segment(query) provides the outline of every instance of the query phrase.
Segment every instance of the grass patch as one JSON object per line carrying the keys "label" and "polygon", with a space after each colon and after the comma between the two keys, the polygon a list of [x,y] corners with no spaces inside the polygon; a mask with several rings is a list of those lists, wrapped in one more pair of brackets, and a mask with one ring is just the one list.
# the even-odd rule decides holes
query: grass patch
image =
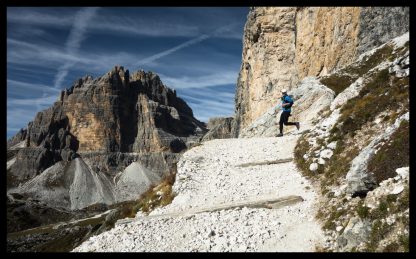
{"label": "grass patch", "polygon": [[323,226],[324,229],[333,230],[335,230],[336,226],[335,221],[339,219],[340,217],[346,213],[346,211],[342,209],[341,210],[337,210],[336,207],[332,207],[329,218],[326,220]]}
{"label": "grass patch", "polygon": [[346,72],[354,75],[358,77],[360,77],[366,73],[371,69],[375,67],[381,63],[382,62],[386,60],[392,61],[394,59],[393,50],[394,50],[393,46],[386,44],[385,46],[377,50],[371,55],[367,57],[364,57],[362,61],[361,62],[357,64],[353,64],[349,66],[345,69]]}
{"label": "grass patch", "polygon": [[366,249],[367,252],[375,252],[380,242],[387,234],[390,230],[390,228],[387,223],[383,223],[379,220],[375,220],[372,225],[372,229],[371,231],[370,238],[367,244]]}
{"label": "grass patch", "polygon": [[317,141],[316,142],[319,147],[320,145],[320,147],[325,145],[325,139],[323,138],[317,138]]}
{"label": "grass patch", "polygon": [[365,74],[370,70],[378,65],[382,62],[386,60],[392,61],[396,57],[403,54],[409,47],[402,47],[393,54],[394,47],[390,45],[386,45],[376,51],[371,55],[367,57],[364,57],[362,61],[358,63],[354,63],[346,67],[344,70],[347,74],[333,74],[323,78],[319,81],[323,84],[334,91],[336,96],[344,90],[356,80]]}
{"label": "grass patch", "polygon": [[[341,109],[341,116],[339,120],[342,123],[342,127],[333,129],[339,129],[339,134],[352,134],[359,129],[367,122],[375,118],[378,113],[385,109],[380,109],[382,105],[385,105],[389,103],[390,99],[386,94],[388,89],[387,84],[389,78],[388,69],[381,71],[374,77],[372,81],[365,86],[363,88],[358,96],[349,100]],[[377,89],[381,91],[372,92]]]}
{"label": "grass patch", "polygon": [[389,244],[383,249],[383,252],[396,252],[398,251],[400,247],[398,243],[394,242]]}
{"label": "grass patch", "polygon": [[401,235],[399,238],[399,242],[402,247],[404,248],[404,252],[409,252],[409,235]]}
{"label": "grass patch", "polygon": [[162,180],[162,182],[157,186],[151,186],[148,191],[142,194],[137,205],[133,209],[137,212],[139,209],[143,212],[148,213],[155,208],[160,206],[164,206],[171,203],[174,197],[172,190],[172,186],[175,180],[176,174],[170,174]]}
{"label": "grass patch", "polygon": [[311,176],[315,175],[309,170],[309,164],[310,166],[309,160],[305,160],[303,157],[309,150],[312,147],[306,139],[307,135],[303,134],[298,140],[294,151],[294,158],[296,165],[301,172],[304,176]]}
{"label": "grass patch", "polygon": [[405,186],[403,191],[397,199],[397,210],[402,211],[404,211],[409,208],[409,187],[407,186]]}
{"label": "grass patch", "polygon": [[358,78],[347,75],[339,75],[335,73],[331,75],[323,78],[319,81],[323,84],[334,91],[336,96],[344,90],[350,85]]}
{"label": "grass patch", "polygon": [[357,77],[353,77],[348,75],[344,75],[332,74],[331,76],[325,77],[320,80],[321,83],[334,91],[336,96],[343,91],[349,86],[356,80],[357,80]]}
{"label": "grass patch", "polygon": [[384,218],[387,216],[388,216],[388,209],[387,211],[388,206],[387,202],[381,200],[379,206],[371,211],[370,218],[376,220]]}
{"label": "grass patch", "polygon": [[336,183],[337,180],[340,179],[346,175],[350,168],[352,160],[358,155],[359,151],[358,147],[352,146],[346,146],[343,140],[339,139],[333,155],[326,165],[324,172],[326,184],[331,184]]}
{"label": "grass patch", "polygon": [[409,125],[409,121],[403,120],[400,125],[398,129],[393,133],[388,142],[383,145],[377,153],[369,161],[367,169],[373,173],[378,183],[389,178],[396,176],[397,174],[395,171],[397,168],[409,166]]}
{"label": "grass patch", "polygon": [[376,74],[369,83],[364,86],[357,97],[350,99],[341,109],[341,115],[336,126],[330,132],[334,135],[331,139],[337,140],[336,139],[348,134],[354,136],[356,131],[360,129],[366,123],[374,120],[379,113],[388,110],[396,110],[399,108],[405,108],[402,110],[408,110],[409,102],[409,93],[405,86],[409,84],[409,77],[400,79],[393,77],[392,80],[386,68]]}
{"label": "grass patch", "polygon": [[358,204],[358,206],[356,208],[357,215],[362,219],[367,218],[369,215],[369,208],[366,206],[365,206],[363,201],[361,200]]}
{"label": "grass patch", "polygon": [[325,222],[323,226],[324,229],[331,230],[335,230],[336,226],[334,222],[330,220],[329,220]]}
{"label": "grass patch", "polygon": [[392,194],[388,194],[386,197],[386,201],[389,203],[395,202],[397,199],[397,195]]}

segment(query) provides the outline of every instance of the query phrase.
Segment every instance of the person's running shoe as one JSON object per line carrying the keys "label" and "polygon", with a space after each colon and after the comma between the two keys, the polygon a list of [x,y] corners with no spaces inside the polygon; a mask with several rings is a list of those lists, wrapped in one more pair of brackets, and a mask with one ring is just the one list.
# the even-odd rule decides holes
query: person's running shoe
{"label": "person's running shoe", "polygon": [[300,123],[298,122],[296,122],[296,127],[298,131],[300,128]]}
{"label": "person's running shoe", "polygon": [[276,136],[278,137],[282,137],[283,135],[284,134],[280,133]]}

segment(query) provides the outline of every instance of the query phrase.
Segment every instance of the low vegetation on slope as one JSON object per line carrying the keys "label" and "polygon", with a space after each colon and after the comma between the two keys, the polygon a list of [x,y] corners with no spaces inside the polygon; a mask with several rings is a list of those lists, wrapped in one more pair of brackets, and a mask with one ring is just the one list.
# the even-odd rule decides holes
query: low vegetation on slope
{"label": "low vegetation on slope", "polygon": [[68,218],[65,219],[66,222],[51,224],[8,234],[7,249],[10,252],[69,252],[84,241],[93,235],[97,235],[114,227],[117,220],[125,218],[134,218],[138,211],[149,212],[157,207],[169,204],[173,199],[172,186],[175,180],[176,170],[175,165],[172,171],[156,186],[152,186],[135,201],[125,201],[120,203],[109,205],[102,204],[92,205],[84,209],[86,211],[103,211],[113,209],[113,211],[107,214],[81,219],[74,223],[70,223]]}
{"label": "low vegetation on slope", "polygon": [[[365,78],[357,96],[349,99],[342,105],[336,108],[339,112],[339,117],[328,110],[319,114],[315,127],[299,138],[295,151],[295,162],[304,175],[320,183],[323,200],[316,217],[323,221],[323,227],[329,236],[328,243],[322,251],[408,251],[409,247],[408,201],[409,197],[408,184],[408,176],[398,176],[397,169],[409,166],[409,123],[404,119],[388,138],[375,146],[376,151],[367,161],[366,169],[369,175],[376,180],[369,193],[361,193],[358,198],[346,192],[346,177],[354,160],[376,137],[381,135],[401,116],[409,111],[409,75],[397,75],[393,67],[408,52],[409,42],[398,48],[391,43],[385,45],[357,62],[321,79],[321,82],[339,94],[349,87],[359,77]],[[323,121],[332,117],[335,121],[331,126],[324,125]],[[384,62],[388,62],[378,70],[370,70]]]}
{"label": "low vegetation on slope", "polygon": [[174,195],[172,191],[172,187],[174,183],[176,174],[170,174],[162,180],[162,182],[156,186],[151,186],[148,191],[142,194],[140,198],[137,203],[130,207],[125,209],[127,210],[126,215],[130,217],[135,217],[135,215],[139,210],[145,213],[149,213],[154,209],[161,206],[165,206],[171,203],[174,197]]}
{"label": "low vegetation on slope", "polygon": [[396,58],[402,55],[407,51],[409,47],[408,41],[404,46],[399,48],[395,50],[392,44],[387,44],[382,47],[378,49],[373,53],[367,54],[369,55],[364,55],[362,59],[349,65],[342,69],[336,72],[321,78],[320,82],[328,87],[334,91],[336,96],[340,93],[360,77],[361,77],[365,74],[371,69],[379,65],[384,61],[392,61]]}
{"label": "low vegetation on slope", "polygon": [[367,169],[373,173],[378,183],[389,178],[396,176],[395,169],[402,167],[409,166],[409,123],[408,121],[402,121],[400,127],[394,132],[389,141],[382,146],[378,151],[369,161]]}

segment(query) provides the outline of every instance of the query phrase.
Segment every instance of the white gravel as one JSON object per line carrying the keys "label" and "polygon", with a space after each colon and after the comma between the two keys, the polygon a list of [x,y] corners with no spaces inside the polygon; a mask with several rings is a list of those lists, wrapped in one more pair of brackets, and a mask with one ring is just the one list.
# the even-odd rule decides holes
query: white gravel
{"label": "white gravel", "polygon": [[[297,170],[293,162],[275,164],[240,167],[241,164],[262,162],[288,158],[293,158],[293,151],[298,135],[288,135],[281,138],[219,139],[209,141],[186,152],[178,164],[178,173],[173,189],[177,195],[170,205],[155,210],[149,215],[153,216],[180,212],[182,216],[170,217],[147,217],[140,213],[133,222],[117,226],[111,230],[100,235],[92,237],[73,250],[77,252],[92,251],[177,251],[185,252],[194,251],[314,251],[316,245],[324,243],[324,236],[319,225],[314,218],[315,213],[314,204],[318,198],[314,188]],[[248,208],[229,209],[211,212],[205,212],[192,215],[184,215],[188,211],[241,201],[287,196],[296,195],[302,196],[303,202],[276,209]]]}

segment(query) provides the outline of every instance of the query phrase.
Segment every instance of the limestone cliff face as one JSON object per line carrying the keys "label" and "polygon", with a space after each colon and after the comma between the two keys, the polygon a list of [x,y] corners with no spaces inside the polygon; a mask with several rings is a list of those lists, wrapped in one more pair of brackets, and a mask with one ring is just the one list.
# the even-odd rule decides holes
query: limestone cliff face
{"label": "limestone cliff face", "polygon": [[235,120],[233,124],[232,135],[238,136],[239,132],[277,103],[282,88],[293,89],[304,78],[308,76],[323,76],[351,63],[360,54],[409,30],[409,9],[400,7],[375,8],[371,7],[309,7],[305,8],[287,7],[257,7],[250,10],[244,30],[242,63],[237,84],[235,100]]}
{"label": "limestone cliff face", "polygon": [[136,152],[156,152],[169,150],[171,141],[177,137],[188,137],[202,130],[203,125],[193,117],[192,111],[186,103],[176,96],[176,92],[164,86],[156,74],[139,71],[132,75],[131,81],[125,83],[123,67],[116,67],[106,75],[98,79],[87,78],[78,82],[73,88],[63,94],[62,105],[69,122],[73,134],[79,141],[79,151]]}
{"label": "limestone cliff face", "polygon": [[307,76],[315,76],[324,75],[333,70],[351,63],[356,55],[356,46],[358,43],[358,36],[360,12],[360,7],[339,7],[335,8],[331,7],[316,8],[307,8],[299,9],[296,14],[296,25],[297,29],[296,38],[296,54],[295,65],[297,69],[300,80]]}

